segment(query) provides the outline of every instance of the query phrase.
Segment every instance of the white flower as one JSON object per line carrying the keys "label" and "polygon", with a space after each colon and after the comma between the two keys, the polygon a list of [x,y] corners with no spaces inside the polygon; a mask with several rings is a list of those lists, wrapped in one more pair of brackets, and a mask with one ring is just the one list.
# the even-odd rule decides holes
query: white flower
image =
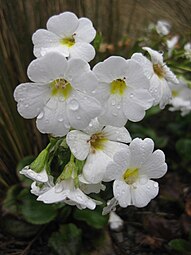
{"label": "white flower", "polygon": [[46,171],[46,169],[44,169],[40,172],[38,173],[32,170],[29,166],[25,166],[20,172],[20,174],[22,174],[34,181],[31,185],[31,193],[37,196],[38,196],[41,194],[42,194],[48,190],[54,185],[53,181],[53,177],[48,175]]}
{"label": "white flower", "polygon": [[107,59],[103,62],[97,64],[93,69],[93,71],[97,77],[99,82],[99,86],[96,90],[97,94],[102,95],[102,100],[104,104],[104,107],[99,119],[100,122],[105,125],[110,125],[119,127],[124,126],[128,119],[132,121],[138,121],[142,120],[145,114],[145,110],[150,108],[152,104],[153,100],[148,90],[149,86],[149,81],[145,76],[142,68],[136,61],[132,60],[127,60],[121,57],[117,56],[112,56]]}
{"label": "white flower", "polygon": [[191,44],[189,41],[188,43],[184,45],[185,54],[186,58],[189,58],[187,59],[191,60]]}
{"label": "white flower", "polygon": [[115,162],[110,163],[107,168],[105,175],[109,178],[115,180],[113,186],[113,191],[115,199],[116,199],[121,207],[126,207],[129,205],[133,205],[137,207],[143,207],[147,205],[150,201],[152,199],[157,196],[159,190],[158,183],[149,179],[154,178],[160,178],[165,174],[167,170],[167,166],[165,162],[165,157],[164,153],[160,150],[153,151],[154,147],[154,143],[151,139],[147,138],[143,140],[138,138],[136,138],[131,142],[125,156],[123,152],[118,154],[115,158]]}
{"label": "white flower", "polygon": [[25,166],[20,172],[20,174],[22,174],[26,176],[26,177],[31,179],[31,180],[39,182],[44,183],[48,182],[48,176],[46,170],[47,169],[44,169],[39,173],[36,172],[31,169],[30,170],[30,166]]}
{"label": "white flower", "polygon": [[171,106],[172,105],[169,109],[171,111],[176,111],[180,110],[181,111],[181,115],[184,116],[189,113],[191,112],[191,90],[184,81],[183,79],[180,79],[178,85],[173,83],[171,83],[169,84],[172,92],[172,98],[170,102]]}
{"label": "white flower", "polygon": [[28,76],[34,82],[20,84],[15,90],[14,95],[15,99],[18,103],[18,112],[25,118],[33,118],[37,116],[37,128],[43,133],[50,133],[56,136],[64,136],[69,131],[70,127],[81,129],[87,127],[92,118],[94,118],[100,114],[101,108],[99,101],[94,98],[92,93],[98,85],[95,76],[91,70],[88,63],[80,59],[70,59],[68,62],[65,57],[58,53],[50,53],[45,56],[32,61],[28,68]]}
{"label": "white flower", "polygon": [[108,222],[111,229],[114,230],[118,230],[122,228],[124,223],[122,219],[114,212],[110,212],[109,218]]}
{"label": "white flower", "polygon": [[173,50],[178,42],[179,38],[179,36],[177,35],[175,36],[174,36],[170,39],[166,41],[167,46],[168,50],[168,57],[171,57],[172,53]]}
{"label": "white flower", "polygon": [[42,201],[45,203],[49,204],[53,203],[62,202],[66,203],[70,205],[76,205],[79,209],[83,209],[88,208],[92,210],[96,208],[96,202],[92,199],[87,196],[82,192],[80,188],[75,187],[73,178],[69,178],[71,179],[64,180],[58,183],[53,187],[46,192],[41,195],[37,198],[38,201]]}
{"label": "white flower", "polygon": [[113,161],[113,155],[118,152],[125,149],[127,145],[122,143],[127,143],[131,141],[131,138],[128,131],[124,127],[120,128],[109,126],[105,127],[98,122],[97,119],[94,119],[85,130],[80,131],[76,130],[73,130],[68,133],[66,137],[66,141],[72,153],[77,159],[82,160],[86,160],[85,164],[83,168],[83,175],[86,180],[90,183],[100,183],[104,179],[104,175],[106,167],[109,163]]}
{"label": "white flower", "polygon": [[157,22],[156,29],[157,33],[161,35],[167,35],[171,32],[170,31],[171,26],[169,22],[165,20],[160,20]]}
{"label": "white flower", "polygon": [[39,29],[33,34],[32,39],[34,46],[34,54],[37,58],[43,56],[49,52],[58,52],[62,54],[66,57],[73,58],[80,58],[88,62],[93,59],[95,55],[95,51],[94,47],[89,43],[95,38],[96,32],[90,20],[86,18],[82,18],[78,19],[74,13],[69,12],[65,12],[58,15],[53,16],[48,20],[47,25],[47,29]]}
{"label": "white flower", "polygon": [[144,56],[140,53],[137,53],[133,54],[132,59],[136,61],[143,67],[145,75],[147,76],[150,81],[150,90],[149,90],[152,95],[154,99],[154,105],[159,104],[160,108],[162,109],[164,108],[167,103],[168,105],[170,98],[171,100],[171,90],[170,90],[168,82],[171,82],[178,83],[178,81],[176,77],[167,66],[163,61],[163,57],[162,54],[148,47],[145,47],[142,49],[147,50],[151,57],[151,61],[149,60]]}

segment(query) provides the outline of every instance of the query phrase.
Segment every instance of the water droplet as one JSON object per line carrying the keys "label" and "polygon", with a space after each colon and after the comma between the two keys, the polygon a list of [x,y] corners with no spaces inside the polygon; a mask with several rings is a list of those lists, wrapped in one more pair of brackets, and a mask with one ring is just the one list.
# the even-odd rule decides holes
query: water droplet
{"label": "water droplet", "polygon": [[154,182],[153,186],[156,188],[158,188],[158,183],[156,182]]}
{"label": "water droplet", "polygon": [[29,106],[29,104],[25,104],[25,107],[28,108]]}
{"label": "water droplet", "polygon": [[115,100],[114,101],[113,99],[111,103],[113,107],[116,103]]}
{"label": "water droplet", "polygon": [[69,123],[65,123],[64,125],[67,129],[71,127],[70,126]]}
{"label": "water droplet", "polygon": [[133,98],[134,96],[134,94],[132,92],[130,95],[130,98]]}
{"label": "water droplet", "polygon": [[40,113],[37,117],[37,119],[42,119],[44,115],[43,111],[42,113],[41,111]]}
{"label": "water droplet", "polygon": [[63,122],[64,119],[62,117],[58,119],[59,122]]}
{"label": "water droplet", "polygon": [[151,188],[149,184],[147,187],[149,190]]}
{"label": "water droplet", "polygon": [[65,102],[65,98],[63,97],[59,97],[59,101],[63,102],[64,100]]}
{"label": "water droplet", "polygon": [[77,116],[76,119],[79,120],[82,118],[79,116]]}
{"label": "water droplet", "polygon": [[117,116],[117,113],[116,112],[112,112],[113,117],[114,116]]}
{"label": "water droplet", "polygon": [[78,110],[79,108],[79,104],[77,100],[73,99],[69,102],[69,108],[74,111]]}
{"label": "water droplet", "polygon": [[95,94],[97,92],[94,90],[93,89],[92,94]]}
{"label": "water droplet", "polygon": [[84,100],[87,100],[87,97],[84,97]]}
{"label": "water droplet", "polygon": [[117,105],[117,109],[120,109],[122,107],[119,105]]}
{"label": "water droplet", "polygon": [[91,123],[89,123],[89,127],[92,127],[94,125]]}

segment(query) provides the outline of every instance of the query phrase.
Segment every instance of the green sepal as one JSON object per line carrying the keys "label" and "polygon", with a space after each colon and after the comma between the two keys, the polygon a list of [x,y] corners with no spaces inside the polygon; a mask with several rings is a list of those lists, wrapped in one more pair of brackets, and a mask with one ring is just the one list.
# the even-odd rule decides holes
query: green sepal
{"label": "green sepal", "polygon": [[80,173],[81,175],[85,162],[85,160],[83,161],[76,159],[75,161],[77,170],[79,175]]}
{"label": "green sepal", "polygon": [[44,168],[46,164],[48,154],[48,150],[46,149],[44,149],[44,150],[40,152],[40,153],[34,161],[30,164],[30,168],[34,171],[38,173],[40,173]]}
{"label": "green sepal", "polygon": [[75,163],[70,161],[69,163],[65,165],[64,169],[58,178],[57,181],[60,181],[70,179],[72,177],[72,173],[75,172],[76,167]]}

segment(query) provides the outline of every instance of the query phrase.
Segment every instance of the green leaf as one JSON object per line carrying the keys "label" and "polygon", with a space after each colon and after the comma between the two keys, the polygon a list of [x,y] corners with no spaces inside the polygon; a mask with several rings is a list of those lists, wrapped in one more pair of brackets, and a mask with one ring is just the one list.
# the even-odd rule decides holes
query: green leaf
{"label": "green leaf", "polygon": [[10,213],[17,215],[18,213],[18,205],[17,196],[19,193],[21,188],[20,187],[17,183],[16,185],[14,185],[8,189],[6,196],[3,202],[3,210],[4,210]]}
{"label": "green leaf", "polygon": [[81,230],[78,228],[73,224],[64,224],[66,225],[61,225],[59,230],[58,232],[54,232],[49,239],[48,245],[49,243],[49,245],[54,251],[57,255],[78,255],[80,254],[79,249],[80,251],[81,235]]}
{"label": "green leaf", "polygon": [[2,217],[1,220],[0,224],[0,228],[4,230],[3,231],[14,237],[23,239],[24,238],[30,238],[34,236],[40,229],[40,226],[34,225],[28,224],[30,223],[25,222],[20,219],[16,219],[11,217]]}
{"label": "green leaf", "polygon": [[176,144],[176,149],[179,155],[184,158],[184,160],[190,161],[191,159],[190,155],[191,149],[191,139],[180,139]]}
{"label": "green leaf", "polygon": [[85,222],[90,226],[96,229],[101,229],[105,226],[107,225],[108,221],[108,216],[104,215],[103,214],[102,216],[101,209],[97,207],[94,211],[93,211],[86,209],[82,210],[76,209],[74,213],[74,218],[78,220],[84,221]]}
{"label": "green leaf", "polygon": [[187,241],[183,239],[175,239],[173,240],[172,240],[169,242],[169,246],[173,249],[180,252],[184,252],[185,255],[185,253],[187,254],[191,254],[191,244]]}
{"label": "green leaf", "polygon": [[26,221],[30,223],[39,225],[48,223],[55,219],[56,215],[57,217],[57,212],[56,208],[52,205],[48,205],[43,203],[44,202],[37,201],[35,196],[30,193],[27,189],[25,189],[19,194],[18,198],[20,201],[20,209],[23,217]]}
{"label": "green leaf", "polygon": [[102,42],[102,36],[100,32],[98,32],[97,31],[96,36],[93,42],[93,45],[96,50],[99,50],[101,42]]}
{"label": "green leaf", "polygon": [[35,160],[30,164],[30,168],[34,171],[38,173],[40,173],[44,168],[45,167],[48,155],[48,149],[46,148],[43,150],[42,150]]}

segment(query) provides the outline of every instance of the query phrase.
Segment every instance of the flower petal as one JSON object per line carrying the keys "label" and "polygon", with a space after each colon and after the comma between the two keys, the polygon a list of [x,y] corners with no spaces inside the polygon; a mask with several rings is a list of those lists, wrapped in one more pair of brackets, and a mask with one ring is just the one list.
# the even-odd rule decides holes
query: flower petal
{"label": "flower petal", "polygon": [[109,140],[120,142],[127,143],[131,142],[131,140],[132,140],[130,135],[128,131],[125,127],[117,128],[119,127],[106,126],[103,130],[104,133]]}
{"label": "flower petal", "polygon": [[123,112],[122,107],[123,107],[122,102],[122,97],[118,95],[114,94],[115,95],[111,95],[104,105],[104,108],[101,114],[98,118],[99,122],[104,125],[110,125],[118,127],[121,127],[125,125],[127,121],[127,119]]}
{"label": "flower petal", "polygon": [[151,61],[149,60],[144,56],[143,55],[142,53],[136,53],[132,55],[131,59],[135,60],[136,61],[142,66],[144,74],[145,74],[148,79],[150,79],[152,77],[153,73],[153,65]]}
{"label": "flower petal", "polygon": [[154,181],[150,180],[148,180],[148,182],[144,184],[139,184],[132,186],[131,185],[131,190],[132,204],[137,207],[143,207],[147,205],[150,201],[158,195],[159,189],[158,183]]}
{"label": "flower petal", "polygon": [[91,120],[99,115],[101,110],[101,106],[99,102],[94,98],[89,96],[89,95],[82,93],[78,91],[73,91],[71,96],[70,97],[67,101],[67,115],[70,123],[73,128],[78,129],[83,129],[87,127]]}
{"label": "flower petal", "polygon": [[96,203],[82,192],[79,188],[77,188],[70,192],[68,198],[75,202],[75,203],[80,204],[83,208],[87,208],[86,207],[92,210],[95,209],[96,205]]}
{"label": "flower petal", "polygon": [[61,192],[56,192],[55,185],[54,187],[50,189],[46,192],[41,195],[37,198],[37,201],[42,201],[47,204],[55,203],[64,201],[67,197],[69,193],[69,190],[64,190]]}
{"label": "flower petal", "polygon": [[99,63],[94,66],[93,71],[100,82],[103,82],[110,83],[114,80],[122,78],[121,79],[125,78],[124,77],[124,73],[126,73],[127,65],[127,60],[119,56],[112,56],[101,62]]}
{"label": "flower petal", "polygon": [[159,178],[163,176],[167,171],[167,165],[165,162],[165,157],[164,153],[160,150],[157,150],[149,156],[145,162],[141,167],[140,169],[140,173],[147,175],[150,178]]}
{"label": "flower petal", "polygon": [[85,42],[76,42],[73,46],[69,48],[70,56],[72,58],[79,58],[84,60],[88,62],[92,60],[95,56],[95,51],[94,47],[90,44]]}
{"label": "flower petal", "polygon": [[153,104],[154,99],[153,98],[149,92],[148,90],[144,89],[131,89],[129,88],[125,93],[125,99],[123,100],[128,100],[132,101],[141,106],[146,110],[150,108]]}
{"label": "flower petal", "polygon": [[69,37],[73,35],[77,28],[79,23],[79,21],[77,17],[74,13],[70,12],[65,12],[58,15],[53,15],[55,16],[50,17],[47,23],[47,29],[52,32],[56,34],[61,37]]}
{"label": "flower petal", "polygon": [[45,55],[46,53],[51,52],[58,52],[62,53],[65,57],[68,57],[69,55],[69,51],[67,46],[61,45],[59,41],[60,39],[58,36],[51,32],[47,30],[43,29],[39,29],[33,34],[32,39],[34,46],[33,54],[34,52],[34,54],[37,58]]}
{"label": "flower petal", "polygon": [[75,34],[75,39],[77,42],[82,41],[89,43],[94,39],[96,35],[96,31],[93,26],[92,22],[88,18],[84,18],[84,17],[79,19],[79,24],[77,30],[75,31],[76,35]]}
{"label": "flower petal", "polygon": [[113,191],[115,199],[118,201],[120,206],[124,208],[131,204],[131,203],[130,186],[124,182],[122,181],[117,180],[115,181],[114,182],[113,187]]}
{"label": "flower petal", "polygon": [[50,97],[50,90],[49,86],[36,83],[23,83],[16,87],[16,88],[14,92],[14,97],[17,102],[18,102],[17,109],[21,116],[25,118],[30,119],[35,117],[39,114]]}
{"label": "flower petal", "polygon": [[93,118],[95,119],[92,119],[87,128],[83,129],[83,133],[84,132],[90,135],[94,134],[98,132],[102,131],[103,127],[104,127],[103,125],[99,123],[97,118]]}
{"label": "flower petal", "polygon": [[86,160],[86,162],[83,169],[83,175],[86,180],[91,183],[98,183],[102,181],[106,168],[106,167],[111,160],[107,155],[100,150],[101,151],[97,151],[94,153],[89,154]]}
{"label": "flower petal", "polygon": [[163,55],[157,51],[154,50],[148,47],[143,47],[143,50],[146,50],[149,54],[151,58],[152,63],[155,64],[159,64],[163,65]]}
{"label": "flower petal", "polygon": [[40,131],[42,133],[49,133],[54,135],[55,136],[63,136],[67,134],[70,128],[70,124],[67,117],[66,110],[66,102],[61,100],[63,99],[58,97],[54,96],[56,97],[51,97],[47,104],[45,106],[43,110],[39,115],[37,118],[37,127]]}
{"label": "flower petal", "polygon": [[128,119],[134,122],[137,122],[143,119],[145,115],[145,109],[144,109],[145,107],[140,105],[136,103],[131,99],[131,100],[126,97],[124,97],[123,100],[123,111],[126,117],[126,119]]}
{"label": "flower petal", "polygon": [[147,138],[143,140],[139,138],[136,138],[130,143],[129,148],[131,153],[130,160],[130,167],[139,167],[143,165],[148,159],[151,155],[154,149],[154,142],[149,138]]}
{"label": "flower petal", "polygon": [[149,81],[145,74],[144,75],[143,67],[136,61],[132,59],[128,59],[130,60],[127,60],[127,66],[125,72],[126,81],[127,87],[132,88],[144,89],[148,89],[150,85]]}
{"label": "flower petal", "polygon": [[48,181],[48,177],[47,173],[45,169],[43,169],[43,171],[39,173],[36,172],[29,168],[31,167],[27,166],[23,168],[20,172],[20,174],[22,174],[34,181],[35,181],[39,182],[44,183]]}
{"label": "flower petal", "polygon": [[65,77],[65,73],[67,68],[67,64],[68,64],[66,59],[62,54],[54,52],[50,53],[49,53],[42,57],[37,59],[33,60],[30,64],[27,71],[28,76],[32,81],[37,82],[41,82],[45,83],[50,82],[56,79]]}
{"label": "flower petal", "polygon": [[90,144],[88,141],[90,138],[90,136],[80,131],[77,130],[73,130],[69,132],[66,137],[66,141],[71,151],[76,158],[80,160],[85,160],[88,155],[88,154],[90,150]]}

